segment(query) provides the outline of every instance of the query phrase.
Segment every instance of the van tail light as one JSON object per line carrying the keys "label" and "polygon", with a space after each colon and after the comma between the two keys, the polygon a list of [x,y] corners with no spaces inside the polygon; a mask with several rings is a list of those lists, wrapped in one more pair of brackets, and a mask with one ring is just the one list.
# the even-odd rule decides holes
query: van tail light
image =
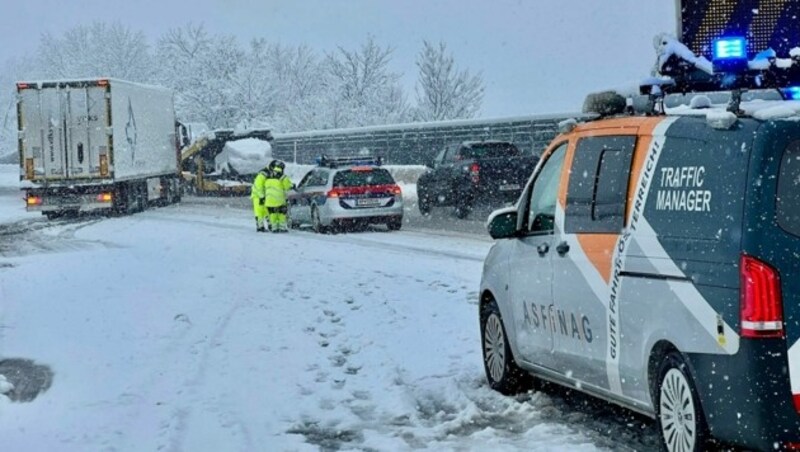
{"label": "van tail light", "polygon": [[338,198],[342,195],[341,191],[336,188],[333,188],[327,192],[327,198]]}
{"label": "van tail light", "polygon": [[470,177],[473,184],[478,184],[480,180],[480,167],[478,163],[472,163],[469,168]]}
{"label": "van tail light", "polygon": [[402,194],[402,190],[401,189],[398,185],[394,184],[393,184],[389,186],[389,192],[393,195],[400,195]]}
{"label": "van tail light", "polygon": [[742,255],[740,259],[740,314],[741,336],[749,338],[780,338],[784,337],[782,300],[780,286],[780,280],[778,272],[767,264],[751,256]]}
{"label": "van tail light", "polygon": [[[793,400],[796,411],[800,413],[800,394],[793,394]],[[800,445],[800,443],[797,444]]]}

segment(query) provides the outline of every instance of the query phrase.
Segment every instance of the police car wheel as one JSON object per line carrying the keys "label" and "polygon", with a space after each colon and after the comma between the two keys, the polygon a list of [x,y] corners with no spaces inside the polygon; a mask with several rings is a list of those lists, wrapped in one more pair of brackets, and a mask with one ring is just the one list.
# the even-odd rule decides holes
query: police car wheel
{"label": "police car wheel", "polygon": [[484,369],[491,388],[503,394],[510,395],[526,390],[531,386],[531,376],[517,365],[512,354],[499,310],[495,301],[493,300],[484,305],[481,310],[480,317]]}
{"label": "police car wheel", "polygon": [[707,427],[697,393],[685,362],[677,352],[668,353],[662,362],[658,374],[659,378],[655,396],[656,400],[657,424],[662,442],[662,449],[671,452],[691,452],[705,450],[708,440]]}
{"label": "police car wheel", "polygon": [[318,210],[316,206],[313,206],[311,212],[312,228],[314,232],[318,233],[322,233],[326,232],[326,228],[322,224],[320,219]]}

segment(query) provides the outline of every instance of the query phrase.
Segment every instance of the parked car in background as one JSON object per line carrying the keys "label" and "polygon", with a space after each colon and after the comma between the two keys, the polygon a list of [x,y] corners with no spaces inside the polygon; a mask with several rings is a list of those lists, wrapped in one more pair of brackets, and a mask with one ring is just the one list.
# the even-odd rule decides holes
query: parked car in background
{"label": "parked car in background", "polygon": [[322,157],[318,166],[309,172],[289,195],[289,206],[290,226],[297,228],[303,223],[310,223],[315,232],[324,232],[349,227],[365,227],[371,224],[385,224],[389,230],[398,230],[402,227],[403,211],[403,200],[400,187],[396,183],[389,171],[381,167],[380,159],[356,157],[332,158]]}
{"label": "parked car in background", "polygon": [[433,206],[454,206],[457,218],[466,218],[475,203],[481,201],[501,205],[506,202],[512,202],[518,198],[525,183],[538,161],[538,157],[525,155],[510,141],[468,141],[447,146],[436,156],[433,169],[421,175],[417,183],[418,205],[421,214],[428,214]]}

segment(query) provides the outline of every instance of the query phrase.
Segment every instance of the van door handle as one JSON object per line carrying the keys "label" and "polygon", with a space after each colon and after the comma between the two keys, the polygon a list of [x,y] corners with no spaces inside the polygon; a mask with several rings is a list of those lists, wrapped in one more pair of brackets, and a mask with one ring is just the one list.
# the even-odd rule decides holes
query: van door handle
{"label": "van door handle", "polygon": [[569,252],[570,248],[569,244],[565,241],[562,241],[556,248],[557,253],[562,257],[564,256]]}
{"label": "van door handle", "polygon": [[548,253],[549,249],[549,245],[547,243],[543,243],[537,246],[537,251],[540,256],[543,257]]}

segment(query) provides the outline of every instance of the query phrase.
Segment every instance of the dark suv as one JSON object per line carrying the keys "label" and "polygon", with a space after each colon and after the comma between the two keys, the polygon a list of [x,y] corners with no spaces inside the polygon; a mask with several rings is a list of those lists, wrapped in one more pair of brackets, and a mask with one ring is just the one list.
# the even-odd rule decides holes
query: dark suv
{"label": "dark suv", "polygon": [[433,169],[423,174],[419,179],[417,185],[419,210],[423,214],[428,214],[433,206],[454,206],[457,218],[465,218],[471,210],[475,202],[480,200],[499,204],[516,200],[538,161],[538,157],[526,156],[512,143],[504,141],[467,141],[462,143],[449,145],[439,153],[434,161]]}

